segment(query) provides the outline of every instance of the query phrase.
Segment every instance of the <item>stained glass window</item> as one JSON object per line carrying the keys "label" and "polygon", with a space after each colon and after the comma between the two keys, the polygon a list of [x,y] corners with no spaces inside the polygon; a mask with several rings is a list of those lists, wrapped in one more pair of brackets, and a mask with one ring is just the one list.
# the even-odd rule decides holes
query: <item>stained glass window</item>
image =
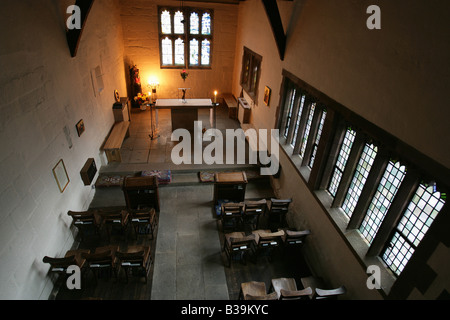
{"label": "stained glass window", "polygon": [[204,13],[202,19],[202,34],[205,35],[210,35],[211,33],[211,15],[208,13]]}
{"label": "stained glass window", "polygon": [[162,40],[162,64],[165,65],[171,65],[173,64],[172,47],[172,41],[168,38],[166,38]]}
{"label": "stained glass window", "polygon": [[185,56],[184,43],[183,39],[179,38],[175,41],[175,64],[178,65],[183,65],[183,67],[185,63],[184,54]]}
{"label": "stained glass window", "polygon": [[210,50],[211,46],[210,41],[209,41],[206,39],[202,41],[202,55],[201,64],[204,65],[209,65],[210,63]]}
{"label": "stained glass window", "polygon": [[189,63],[192,65],[197,65],[199,62],[199,44],[198,40],[194,39],[193,38],[190,42],[190,59]]}
{"label": "stained glass window", "polygon": [[197,35],[195,34],[199,34],[199,17],[198,13],[194,12],[192,12],[190,18],[190,34]]}
{"label": "stained glass window", "polygon": [[166,10],[161,13],[161,32],[164,34],[171,34],[172,32],[171,19],[171,15],[169,11]]}
{"label": "stained glass window", "polygon": [[160,39],[160,44],[161,67],[170,68],[208,68],[211,66],[213,41],[213,10],[207,9],[201,9],[186,7],[168,7],[164,6],[159,8],[159,23],[161,31],[159,35]]}
{"label": "stained glass window", "polygon": [[318,146],[322,135],[323,129],[327,115],[327,111],[324,109],[322,112],[322,114],[319,125],[316,137],[314,142],[312,151],[310,161],[308,166],[312,169],[315,161],[315,159],[317,152]]}
{"label": "stained glass window", "polygon": [[388,246],[385,250],[382,257],[388,266],[396,275],[400,275],[407,263],[441,210],[445,203],[444,199],[445,195],[437,192],[435,186],[428,186],[422,183],[417,190],[409,205],[403,215],[394,233],[393,237]]}
{"label": "stained glass window", "polygon": [[183,12],[179,11],[178,10],[175,14],[174,19],[174,33],[177,34],[184,34],[184,16]]}
{"label": "stained glass window", "polygon": [[350,128],[347,131],[342,144],[337,161],[334,168],[334,171],[328,190],[333,197],[335,196],[343,175],[354,141],[357,133]]}
{"label": "stained glass window", "polygon": [[394,163],[390,161],[380,182],[375,194],[359,229],[361,233],[370,245],[371,244],[396,194],[406,174],[406,170],[405,166],[401,166],[399,162]]}
{"label": "stained glass window", "polygon": [[341,207],[345,213],[349,218],[351,217],[361,194],[368,177],[376,156],[378,151],[377,147],[373,145],[366,144],[361,156],[354,175],[342,206]]}

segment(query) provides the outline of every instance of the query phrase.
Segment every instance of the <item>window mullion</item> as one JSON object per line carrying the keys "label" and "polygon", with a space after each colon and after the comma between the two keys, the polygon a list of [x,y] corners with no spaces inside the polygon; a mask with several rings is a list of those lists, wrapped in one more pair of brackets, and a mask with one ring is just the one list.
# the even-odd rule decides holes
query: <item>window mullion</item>
{"label": "window mullion", "polygon": [[420,183],[419,175],[412,169],[408,169],[405,176],[393,201],[371,245],[367,254],[369,256],[376,256],[380,254],[388,241],[390,241],[390,236],[395,228],[396,230],[397,223],[404,213],[405,210],[408,205],[410,200],[414,195]]}

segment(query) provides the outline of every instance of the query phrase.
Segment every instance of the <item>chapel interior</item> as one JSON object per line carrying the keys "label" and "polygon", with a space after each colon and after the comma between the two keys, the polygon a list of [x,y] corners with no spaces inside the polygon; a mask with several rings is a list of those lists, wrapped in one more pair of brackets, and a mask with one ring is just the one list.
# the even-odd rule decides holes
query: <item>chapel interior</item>
{"label": "chapel interior", "polygon": [[448,300],[450,296],[450,216],[447,199],[450,183],[450,149],[448,145],[450,111],[447,94],[450,81],[449,2],[413,0],[380,1],[278,0],[47,0],[39,1],[3,1],[0,13],[0,145],[0,215],[0,300],[300,300],[323,299],[352,300]]}

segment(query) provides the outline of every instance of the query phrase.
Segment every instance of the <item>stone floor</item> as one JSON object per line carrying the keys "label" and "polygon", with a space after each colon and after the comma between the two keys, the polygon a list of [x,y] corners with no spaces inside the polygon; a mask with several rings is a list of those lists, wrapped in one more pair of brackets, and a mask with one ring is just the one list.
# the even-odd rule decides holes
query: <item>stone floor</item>
{"label": "stone floor", "polygon": [[[221,251],[221,247],[216,218],[213,211],[213,184],[199,184],[198,174],[199,170],[224,170],[245,169],[255,166],[249,165],[187,165],[175,166],[171,159],[171,151],[176,143],[170,141],[171,131],[170,113],[166,110],[161,110],[158,115],[159,125],[155,138],[151,140],[151,111],[131,110],[130,137],[124,141],[122,151],[122,162],[109,164],[101,168],[100,173],[119,172],[123,173],[147,170],[172,169],[174,183],[160,187],[160,195],[161,211],[159,215],[158,233],[156,239],[155,256],[151,286],[151,300],[226,300],[230,299]],[[91,207],[95,208],[107,206],[126,206],[121,188],[97,189]],[[247,198],[252,199],[271,198],[273,194],[270,184],[260,182],[248,185]],[[239,122],[229,118],[226,109],[218,109],[217,128],[221,130],[240,128]],[[209,112],[201,111],[199,117],[205,124],[204,128],[209,129]]]}

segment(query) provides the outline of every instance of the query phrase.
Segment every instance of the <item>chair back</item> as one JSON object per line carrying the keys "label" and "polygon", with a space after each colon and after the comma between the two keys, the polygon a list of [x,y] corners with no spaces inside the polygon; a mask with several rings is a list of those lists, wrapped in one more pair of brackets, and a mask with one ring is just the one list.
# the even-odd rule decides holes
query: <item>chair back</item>
{"label": "chair back", "polygon": [[290,204],[291,204],[292,200],[293,199],[287,199],[283,200],[279,199],[271,199],[270,213],[275,214],[285,214],[288,212]]}
{"label": "chair back", "polygon": [[270,233],[259,231],[254,232],[255,235],[256,233],[256,241],[258,248],[263,248],[276,247],[280,246],[283,242],[283,237],[285,236],[285,232],[282,230],[276,232]]}
{"label": "chair back", "polygon": [[274,300],[278,300],[278,297],[276,292],[275,292],[261,296],[257,296],[251,295],[249,294],[245,295],[245,300],[255,300],[253,301],[262,300],[268,300],[272,301]]}
{"label": "chair back", "polygon": [[75,226],[79,227],[82,226],[86,226],[90,225],[95,226],[99,225],[99,220],[97,215],[97,211],[91,210],[87,211],[79,212],[72,211],[68,211],[68,215],[72,217]]}
{"label": "chair back", "polygon": [[315,295],[314,293],[313,299],[317,300],[322,299],[335,300],[339,297],[338,296],[342,295],[346,293],[346,289],[344,285],[340,287],[335,289],[324,289],[316,288],[315,291]]}
{"label": "chair back", "polygon": [[50,271],[53,272],[58,272],[65,273],[67,269],[68,268],[73,265],[78,265],[77,260],[76,262],[75,256],[71,256],[62,258],[55,258],[46,256],[43,258],[43,262],[46,263],[50,264],[51,268]]}
{"label": "chair back", "polygon": [[312,288],[308,287],[308,288],[301,290],[297,290],[293,291],[282,289],[280,291],[280,300],[308,300],[310,299],[310,295],[313,293]]}
{"label": "chair back", "polygon": [[258,201],[251,201],[245,202],[244,206],[243,215],[246,216],[259,216],[264,214],[266,210],[267,206],[267,203],[265,199]]}
{"label": "chair back", "polygon": [[239,216],[241,216],[243,212],[244,204],[242,203],[223,203],[221,206],[221,217],[224,218]]}
{"label": "chair back", "polygon": [[298,231],[293,231],[287,230],[285,231],[286,235],[285,240],[285,244],[289,246],[290,245],[301,245],[303,244],[306,237],[311,234],[311,231],[310,230]]}

